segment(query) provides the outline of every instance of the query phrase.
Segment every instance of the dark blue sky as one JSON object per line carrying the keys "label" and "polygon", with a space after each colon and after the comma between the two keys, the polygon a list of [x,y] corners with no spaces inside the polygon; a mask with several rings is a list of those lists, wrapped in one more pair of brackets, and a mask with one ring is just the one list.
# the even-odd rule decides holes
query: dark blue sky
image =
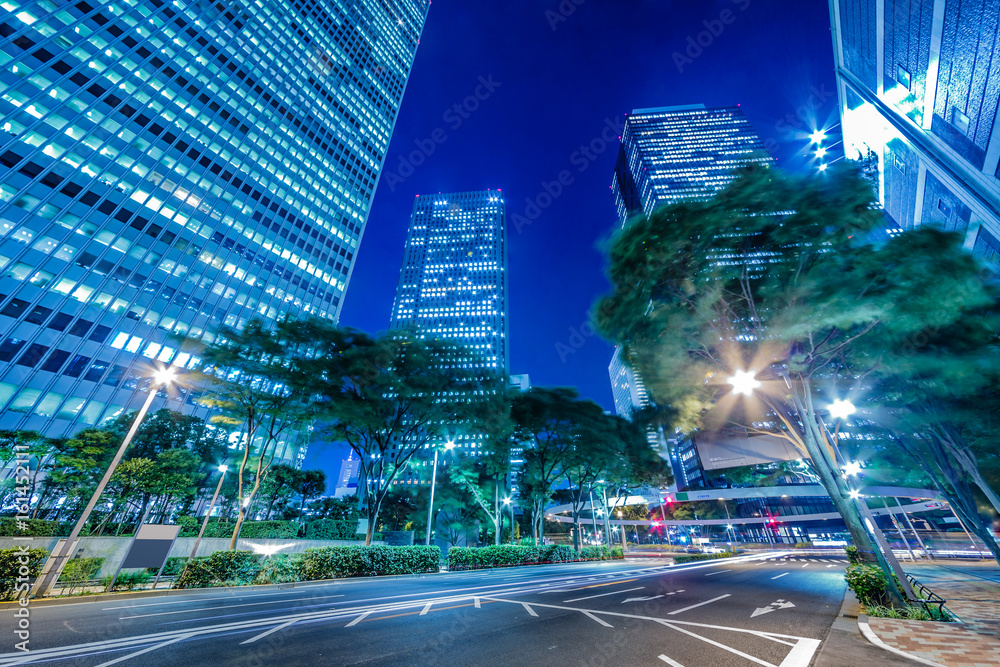
{"label": "dark blue sky", "polygon": [[[590,306],[608,287],[600,244],[615,224],[611,181],[618,131],[603,151],[601,135],[608,124],[619,127],[631,109],[697,103],[713,106],[740,105],[783,167],[807,167],[800,153],[811,126],[836,123],[836,100],[828,4],[823,0],[719,0],[712,2],[688,0],[435,0],[430,10],[346,298],[340,323],[373,332],[387,329],[413,201],[415,194],[495,188],[504,191],[508,217],[509,267],[510,371],[530,374],[533,385],[573,386],[608,409],[613,409],[607,369],[612,349],[596,336],[584,337]],[[562,170],[570,170],[574,179],[529,225],[514,223]],[[334,454],[317,447],[309,456],[305,467],[325,467],[335,475]],[[459,114],[452,108],[478,92],[482,100],[468,101],[472,112]]]}

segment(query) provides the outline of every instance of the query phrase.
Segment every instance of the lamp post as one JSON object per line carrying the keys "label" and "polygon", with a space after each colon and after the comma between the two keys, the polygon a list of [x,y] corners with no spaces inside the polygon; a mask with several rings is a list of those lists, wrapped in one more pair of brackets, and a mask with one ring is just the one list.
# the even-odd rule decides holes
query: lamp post
{"label": "lamp post", "polygon": [[188,562],[189,563],[195,558],[197,550],[202,539],[218,496],[224,481],[228,466],[224,464],[217,467],[222,474],[218,484],[212,497],[192,550]]}
{"label": "lamp post", "polygon": [[[625,523],[620,525],[621,532],[623,553],[627,550],[626,538],[625,533]],[[623,520],[622,519],[622,511],[618,509],[617,514],[619,521]]]}
{"label": "lamp post", "polygon": [[509,507],[510,511],[511,531],[511,544],[514,544],[514,506],[511,497],[505,497],[503,501],[505,506]]}
{"label": "lamp post", "polygon": [[[427,527],[425,541],[425,546],[430,546],[431,542],[433,509],[436,481],[436,474],[438,458],[438,451],[436,447],[434,452],[431,489],[428,513]],[[454,442],[449,440],[445,445],[445,449],[451,451],[455,446]]]}
{"label": "lamp post", "polygon": [[33,596],[40,597],[48,594],[60,575],[82,530],[100,497],[110,480],[145,416],[161,385],[166,387],[175,379],[175,372],[171,367],[155,372],[150,390],[145,402],[141,408],[109,466],[70,534],[59,550],[50,556],[51,563],[46,572],[35,584]]}

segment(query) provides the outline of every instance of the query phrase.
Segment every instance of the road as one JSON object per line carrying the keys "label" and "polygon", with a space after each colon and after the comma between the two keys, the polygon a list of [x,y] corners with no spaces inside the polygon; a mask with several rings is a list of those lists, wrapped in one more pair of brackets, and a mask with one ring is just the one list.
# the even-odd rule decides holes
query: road
{"label": "road", "polygon": [[616,562],[579,563],[407,577],[336,581],[285,588],[215,589],[161,597],[40,606],[31,609],[31,652],[0,654],[0,664],[183,666],[322,665],[663,665],[687,667],[745,665],[807,667],[839,611],[845,588],[843,558],[771,555],[671,566],[657,559]]}

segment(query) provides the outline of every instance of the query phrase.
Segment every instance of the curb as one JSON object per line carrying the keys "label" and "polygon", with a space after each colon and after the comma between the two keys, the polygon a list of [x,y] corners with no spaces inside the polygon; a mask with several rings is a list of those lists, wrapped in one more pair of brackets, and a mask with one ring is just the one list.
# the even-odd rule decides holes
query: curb
{"label": "curb", "polygon": [[914,655],[886,644],[875,634],[868,624],[868,617],[864,614],[860,614],[857,619],[860,632],[868,642],[885,650],[908,659],[930,667],[946,667],[945,665],[923,658]]}

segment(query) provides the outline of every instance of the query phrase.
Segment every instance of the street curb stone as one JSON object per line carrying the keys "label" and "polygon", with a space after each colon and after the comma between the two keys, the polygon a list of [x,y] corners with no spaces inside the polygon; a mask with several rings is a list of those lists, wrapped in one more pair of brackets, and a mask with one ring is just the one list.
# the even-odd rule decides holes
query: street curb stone
{"label": "street curb stone", "polygon": [[859,614],[857,621],[860,632],[870,643],[882,649],[916,662],[933,667],[947,667],[940,663],[934,662],[906,652],[888,645],[881,640],[868,625],[868,617],[864,614]]}

